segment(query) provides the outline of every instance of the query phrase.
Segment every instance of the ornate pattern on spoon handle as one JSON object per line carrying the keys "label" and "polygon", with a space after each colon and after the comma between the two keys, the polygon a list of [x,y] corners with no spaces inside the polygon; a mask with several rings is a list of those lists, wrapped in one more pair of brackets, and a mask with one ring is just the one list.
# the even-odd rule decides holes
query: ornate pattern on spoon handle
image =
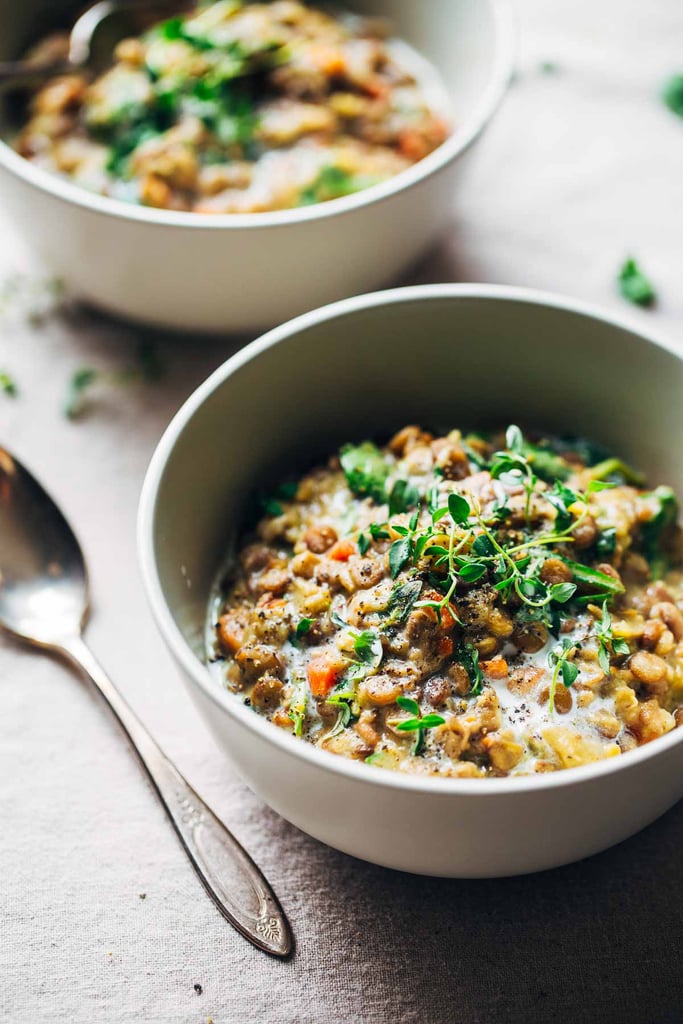
{"label": "ornate pattern on spoon handle", "polygon": [[246,852],[223,824],[187,782],[155,742],[147,730],[118,692],[81,638],[64,642],[60,647],[94,684],[110,706],[127,734],[143,766],[146,770],[200,879],[223,916],[257,947],[273,955],[284,957],[291,952],[293,942],[288,922],[265,878]]}

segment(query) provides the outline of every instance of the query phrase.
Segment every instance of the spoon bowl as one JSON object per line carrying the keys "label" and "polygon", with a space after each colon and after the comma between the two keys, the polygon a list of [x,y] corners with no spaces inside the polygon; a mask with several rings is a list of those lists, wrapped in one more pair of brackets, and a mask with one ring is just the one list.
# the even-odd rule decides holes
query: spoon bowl
{"label": "spoon bowl", "polygon": [[54,647],[81,632],[87,618],[88,602],[88,582],[84,559],[76,537],[61,512],[39,484],[6,449],[0,447],[0,536],[2,540],[0,600],[0,625],[25,641],[43,646]]}

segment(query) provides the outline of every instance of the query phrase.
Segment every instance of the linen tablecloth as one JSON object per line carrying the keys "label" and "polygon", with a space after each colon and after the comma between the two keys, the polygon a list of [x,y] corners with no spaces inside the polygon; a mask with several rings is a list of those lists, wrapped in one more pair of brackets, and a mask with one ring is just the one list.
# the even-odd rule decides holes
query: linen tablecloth
{"label": "linen tablecloth", "polygon": [[[683,1003],[680,963],[683,812],[681,805],[631,841],[586,862],[537,876],[495,881],[442,881],[401,875],[354,861],[311,840],[264,807],[229,769],[195,714],[149,616],[136,564],[135,519],[138,493],[149,457],[168,420],[191,390],[236,347],[236,341],[153,335],[67,305],[37,318],[28,316],[42,295],[29,252],[2,225],[0,367],[16,377],[18,397],[0,396],[0,438],[36,471],[72,519],[91,565],[94,605],[88,639],[125,694],[182,770],[253,853],[281,897],[296,932],[297,952],[289,963],[276,962],[255,951],[224,922],[205,895],[114,723],[84,686],[61,664],[2,642],[0,649],[0,1020],[5,1024],[293,1024],[396,1022],[438,1024],[544,1024],[557,1019],[579,1024],[648,1024],[676,1020]],[[603,303],[683,342],[683,124],[657,98],[664,78],[683,69],[683,2],[675,0],[519,0],[520,70],[503,108],[481,143],[467,180],[454,202],[453,227],[413,279],[494,281],[544,288]],[[167,373],[158,384],[119,386],[105,379],[93,389],[90,412],[76,423],[62,416],[66,384],[73,371],[84,364],[114,375],[134,362],[134,349],[142,337],[155,339]],[[659,306],[649,313],[630,309],[616,293],[615,274],[628,253],[638,258],[658,288]]]}

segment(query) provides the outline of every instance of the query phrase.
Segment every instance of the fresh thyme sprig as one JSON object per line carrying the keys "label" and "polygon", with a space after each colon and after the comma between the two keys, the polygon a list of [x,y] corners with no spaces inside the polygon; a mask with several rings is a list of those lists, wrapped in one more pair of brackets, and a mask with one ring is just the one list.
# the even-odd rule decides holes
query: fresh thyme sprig
{"label": "fresh thyme sprig", "polygon": [[[380,622],[367,649],[381,651],[381,633],[405,621],[413,608],[433,608],[441,625],[446,614],[466,631],[458,613],[458,592],[476,584],[491,588],[504,604],[512,604],[516,615],[547,623],[550,631],[558,637],[562,618],[568,615],[567,605],[576,607],[597,601],[603,604],[603,616],[596,634],[600,664],[608,673],[611,656],[628,654],[628,643],[613,636],[608,604],[625,590],[619,578],[572,558],[578,530],[595,512],[591,496],[622,481],[628,484],[631,471],[609,461],[595,467],[583,490],[570,483],[571,462],[549,449],[530,443],[515,424],[506,430],[505,447],[488,458],[467,444],[466,455],[478,469],[488,470],[494,483],[496,499],[482,504],[481,498],[440,475],[430,493],[422,496],[408,479],[396,478],[376,447],[365,445],[343,451],[342,465],[352,490],[386,507],[387,520],[372,524],[359,536],[359,550],[363,556],[375,542],[389,541],[388,562],[395,585]],[[378,664],[358,655],[328,702],[339,705],[340,714],[333,733],[344,728],[355,714],[356,681],[375,670]],[[548,703],[553,714],[558,683],[571,688],[580,670],[574,660],[582,644],[565,636],[547,655],[553,671]],[[426,730],[444,721],[439,715],[421,714],[418,701],[402,696],[397,704],[413,716],[396,724],[399,731],[416,732],[416,753],[421,748]],[[477,648],[463,633],[453,655],[470,677],[470,697],[482,692],[484,681]],[[616,548],[616,529],[607,527],[598,532],[591,555],[610,556]],[[554,583],[543,570],[549,555],[566,566],[567,578]],[[425,587],[436,592],[419,599]],[[523,507],[513,497],[524,494]]]}
{"label": "fresh thyme sprig", "polygon": [[576,680],[579,673],[579,667],[572,660],[581,648],[580,644],[575,641],[565,637],[558,646],[551,650],[548,657],[549,666],[554,668],[549,693],[549,713],[554,714],[557,685],[561,674],[564,686],[569,689]]}
{"label": "fresh thyme sprig", "polygon": [[479,653],[477,648],[469,641],[464,641],[459,646],[457,650],[457,656],[459,661],[467,671],[470,681],[470,695],[477,696],[483,691],[484,677],[479,664]]}
{"label": "fresh thyme sprig", "polygon": [[609,675],[611,670],[611,656],[626,656],[630,654],[630,648],[626,640],[614,636],[612,625],[612,619],[605,601],[602,607],[602,617],[595,635],[598,641],[598,662],[605,675]]}
{"label": "fresh thyme sprig", "polygon": [[299,738],[302,737],[307,712],[308,690],[305,674],[295,673],[292,680],[293,686],[293,694],[287,712],[294,726],[294,735]]}
{"label": "fresh thyme sprig", "polygon": [[334,625],[347,631],[352,642],[353,656],[341,680],[335,689],[326,699],[326,703],[338,707],[339,713],[335,725],[327,735],[328,739],[340,734],[348,725],[352,718],[357,718],[361,712],[357,702],[357,684],[376,671],[382,661],[383,653],[381,638],[378,631],[371,629],[358,631],[349,626],[336,612],[332,612],[330,617]]}
{"label": "fresh thyme sprig", "polygon": [[[506,432],[507,449],[496,452],[489,466],[492,478],[504,485],[523,488],[525,493],[524,517],[525,529],[520,539],[518,531],[501,532],[512,513],[506,498],[498,498],[491,509],[484,515],[475,499],[455,490],[444,497],[442,487],[436,486],[413,514],[408,525],[391,522],[391,501],[389,523],[370,526],[370,534],[374,540],[395,536],[389,552],[390,572],[395,580],[410,563],[416,571],[432,568],[430,580],[442,594],[441,599],[418,602],[417,607],[432,607],[439,617],[454,598],[458,586],[472,585],[482,580],[491,583],[506,604],[513,599],[532,609],[564,605],[576,597],[579,587],[588,588],[591,594],[576,600],[610,600],[624,589],[619,581],[581,563],[570,561],[564,553],[560,554],[575,578],[571,581],[547,584],[541,577],[545,549],[569,547],[575,543],[575,532],[590,514],[589,498],[593,493],[615,485],[598,479],[591,480],[584,494],[566,485],[566,462],[526,442],[519,427],[511,425]],[[534,499],[537,495],[555,510],[553,528],[533,534],[531,528]],[[562,464],[562,479],[556,479],[551,490],[532,468],[537,460],[546,478]],[[432,524],[424,527],[422,512],[426,503]],[[398,480],[401,485],[401,495],[409,485]]]}
{"label": "fresh thyme sprig", "polygon": [[413,717],[399,720],[393,720],[389,723],[399,732],[415,732],[415,740],[412,753],[416,755],[420,753],[424,742],[424,735],[426,730],[445,724],[445,719],[440,715],[432,713],[422,715],[418,702],[414,699],[399,695],[396,702],[401,709],[410,712]]}
{"label": "fresh thyme sprig", "polygon": [[528,458],[524,453],[524,440],[520,427],[511,424],[506,431],[506,442],[507,450],[496,452],[490,471],[493,479],[497,479],[514,484],[521,484],[524,488],[526,497],[525,508],[525,517],[527,529],[530,525],[531,503],[538,481]]}

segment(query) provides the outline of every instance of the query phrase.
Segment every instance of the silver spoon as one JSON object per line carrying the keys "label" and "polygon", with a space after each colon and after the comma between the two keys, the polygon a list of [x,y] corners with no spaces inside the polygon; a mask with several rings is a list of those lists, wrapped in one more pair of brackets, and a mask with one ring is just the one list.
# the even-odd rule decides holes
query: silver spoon
{"label": "silver spoon", "polygon": [[19,639],[62,656],[77,666],[105,699],[127,735],[204,886],[223,916],[257,947],[275,956],[286,957],[294,946],[290,927],[274,893],[248,854],[175,768],[113,685],[81,637],[88,614],[88,589],[86,565],[78,543],[64,516],[33,476],[5,449],[0,447],[0,627]]}
{"label": "silver spoon", "polygon": [[145,14],[162,11],[175,14],[184,5],[180,2],[173,3],[168,0],[139,0],[133,3],[122,0],[99,0],[84,11],[72,26],[65,55],[42,62],[27,60],[0,62],[0,85],[11,82],[24,85],[34,80],[72,72],[89,71],[96,74],[109,64],[116,43],[127,36],[139,32],[144,25]]}

